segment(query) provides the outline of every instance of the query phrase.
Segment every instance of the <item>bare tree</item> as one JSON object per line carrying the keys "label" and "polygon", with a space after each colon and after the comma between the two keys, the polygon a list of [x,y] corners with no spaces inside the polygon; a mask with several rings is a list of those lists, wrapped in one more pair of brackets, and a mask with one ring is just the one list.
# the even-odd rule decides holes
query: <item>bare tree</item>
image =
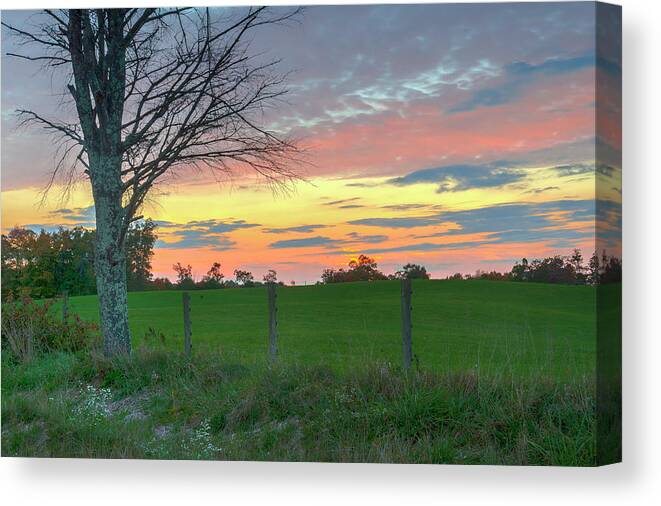
{"label": "bare tree", "polygon": [[10,55],[68,71],[67,91],[74,103],[77,121],[48,118],[32,110],[19,111],[25,122],[41,125],[59,137],[62,152],[53,177],[64,174],[69,183],[80,170],[90,180],[96,213],[96,272],[105,354],[130,353],[125,268],[125,239],[130,224],[142,216],[138,214],[153,186],[183,167],[208,168],[226,174],[245,165],[274,183],[292,182],[297,176],[289,167],[296,151],[294,143],[260,126],[263,112],[285,93],[284,77],[276,72],[276,62],[249,53],[249,35],[257,28],[291,19],[298,11],[273,11],[260,7],[231,10],[231,14],[213,14],[207,9],[115,9],[43,11],[44,22],[29,29],[3,24],[27,46],[34,45],[39,49]]}
{"label": "bare tree", "polygon": [[274,269],[269,269],[265,275],[263,277],[263,281],[266,283],[277,283],[277,273]]}

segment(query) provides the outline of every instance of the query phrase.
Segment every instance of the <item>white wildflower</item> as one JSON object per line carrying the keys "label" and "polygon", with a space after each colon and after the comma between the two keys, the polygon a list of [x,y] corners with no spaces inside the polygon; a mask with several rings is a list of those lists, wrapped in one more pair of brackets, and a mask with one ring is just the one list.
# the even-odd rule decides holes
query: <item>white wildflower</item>
{"label": "white wildflower", "polygon": [[80,402],[74,407],[73,411],[74,415],[94,421],[110,416],[112,413],[109,405],[112,399],[112,394],[110,388],[97,388],[92,385],[87,385],[81,396]]}

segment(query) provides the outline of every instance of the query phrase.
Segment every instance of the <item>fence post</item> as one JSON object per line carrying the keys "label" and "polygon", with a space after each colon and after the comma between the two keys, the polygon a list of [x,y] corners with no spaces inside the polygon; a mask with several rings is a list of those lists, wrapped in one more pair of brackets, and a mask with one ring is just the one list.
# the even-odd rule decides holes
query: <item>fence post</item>
{"label": "fence post", "polygon": [[411,314],[412,310],[411,301],[412,295],[411,280],[407,278],[401,280],[401,311],[402,333],[403,364],[405,369],[409,369],[411,367],[412,359],[412,321]]}
{"label": "fence post", "polygon": [[270,281],[267,286],[269,317],[269,359],[271,362],[275,361],[277,354],[277,309],[276,300],[277,296],[276,291],[276,284]]}
{"label": "fence post", "polygon": [[191,339],[192,332],[191,331],[190,308],[190,297],[188,292],[184,292],[182,295],[183,305],[184,333],[184,348],[185,354],[189,359],[191,355],[191,350],[192,346]]}
{"label": "fence post", "polygon": [[64,323],[66,323],[68,318],[68,292],[69,291],[65,290],[62,293],[62,319]]}

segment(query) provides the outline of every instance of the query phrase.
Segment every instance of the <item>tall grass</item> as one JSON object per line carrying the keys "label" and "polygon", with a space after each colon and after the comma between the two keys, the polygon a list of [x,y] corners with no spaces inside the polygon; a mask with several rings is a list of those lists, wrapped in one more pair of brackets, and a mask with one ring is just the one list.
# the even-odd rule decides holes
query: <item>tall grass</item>
{"label": "tall grass", "polygon": [[593,379],[587,378],[565,383],[543,378],[516,379],[504,370],[499,374],[481,376],[478,371],[442,374],[419,370],[406,371],[385,362],[343,372],[328,367],[240,362],[230,355],[200,348],[189,362],[182,355],[156,347],[138,349],[132,357],[109,362],[95,353],[83,352],[46,353],[27,363],[14,362],[6,352],[2,359],[2,454],[10,456],[298,461],[554,465],[595,465],[595,403]]}

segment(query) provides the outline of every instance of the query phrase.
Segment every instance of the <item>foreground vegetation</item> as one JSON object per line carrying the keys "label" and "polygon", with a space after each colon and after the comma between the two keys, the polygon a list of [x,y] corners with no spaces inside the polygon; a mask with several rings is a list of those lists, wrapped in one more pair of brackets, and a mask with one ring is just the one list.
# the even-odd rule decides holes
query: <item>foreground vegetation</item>
{"label": "foreground vegetation", "polygon": [[272,367],[240,364],[233,356],[210,350],[197,350],[191,360],[164,348],[150,349],[142,347],[129,358],[108,361],[94,350],[43,353],[22,364],[5,351],[2,358],[2,452],[4,456],[253,460],[286,461],[455,463],[470,464],[595,465],[595,403],[592,381],[585,379],[563,384],[552,380],[516,381],[506,377],[482,377],[477,370],[441,375],[417,369],[407,373],[387,363],[377,364],[342,374],[323,366],[276,365]]}
{"label": "foreground vegetation", "polygon": [[364,462],[565,465],[594,465],[596,460],[595,340],[594,287],[582,286],[419,280],[414,282],[414,368],[406,373],[401,367],[398,282],[361,283],[279,288],[280,357],[271,367],[266,362],[266,300],[263,288],[193,292],[192,299],[194,354],[189,360],[182,355],[181,292],[132,293],[129,301],[135,350],[131,357],[105,359],[96,325],[96,297],[70,298],[66,322],[55,304],[23,298],[3,305],[2,336],[2,455],[9,456]]}

